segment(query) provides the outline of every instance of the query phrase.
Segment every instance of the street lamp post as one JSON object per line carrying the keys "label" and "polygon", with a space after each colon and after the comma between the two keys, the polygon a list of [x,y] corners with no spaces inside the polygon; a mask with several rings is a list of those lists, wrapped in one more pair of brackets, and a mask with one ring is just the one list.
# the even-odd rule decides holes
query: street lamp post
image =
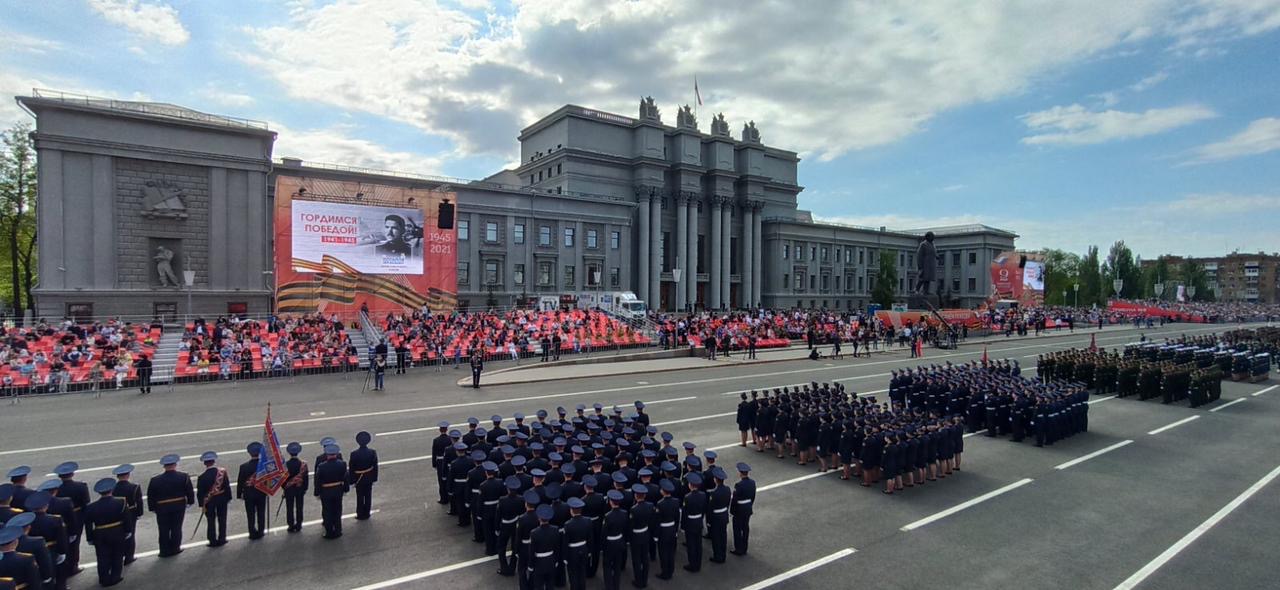
{"label": "street lamp post", "polygon": [[196,274],[194,270],[183,270],[184,281],[187,292],[187,320],[184,324],[190,322],[192,314],[192,288],[194,284]]}
{"label": "street lamp post", "polygon": [[1067,294],[1067,290],[1063,288],[1062,293],[1063,305],[1065,305]]}
{"label": "street lamp post", "polygon": [[[676,256],[675,265],[672,269],[672,275],[675,286],[676,293],[679,293],[681,279],[683,270],[680,266],[680,257]],[[676,310],[680,312],[685,310]]]}
{"label": "street lamp post", "polygon": [[1115,279],[1112,284],[1116,298],[1120,299],[1124,283],[1123,279]]}
{"label": "street lamp post", "polygon": [[1157,281],[1154,285],[1154,292],[1156,296],[1157,300],[1160,300],[1165,289],[1164,283]]}
{"label": "street lamp post", "polygon": [[1080,284],[1078,282],[1073,284],[1074,294],[1074,307],[1078,307],[1078,293],[1080,288]]}
{"label": "street lamp post", "polygon": [[1189,300],[1194,300],[1196,292],[1196,287],[1193,285],[1186,287],[1186,293]]}

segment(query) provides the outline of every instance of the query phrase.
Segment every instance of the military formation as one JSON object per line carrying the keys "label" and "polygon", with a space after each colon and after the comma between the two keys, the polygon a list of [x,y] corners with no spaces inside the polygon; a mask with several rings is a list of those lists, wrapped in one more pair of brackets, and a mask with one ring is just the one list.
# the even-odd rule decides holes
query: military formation
{"label": "military formation", "polygon": [[[113,469],[114,478],[101,478],[92,486],[99,499],[91,502],[89,486],[74,479],[78,464],[69,461],[54,468],[57,476],[32,488],[27,485],[32,468],[23,465],[8,472],[9,482],[0,485],[0,588],[64,590],[68,579],[80,573],[81,538],[96,550],[98,583],[105,588],[122,582],[124,567],[135,561],[136,525],[146,510],[155,515],[160,557],[171,557],[182,553],[183,525],[189,506],[199,506],[199,523],[204,521],[208,547],[219,547],[227,543],[226,528],[229,507],[234,497],[244,503],[250,541],[263,538],[267,530],[269,496],[255,485],[262,445],[255,441],[247,446],[249,458],[240,465],[235,482],[219,463],[217,454],[211,451],[200,456],[204,469],[195,479],[178,469],[180,457],[170,453],[159,460],[163,470],[147,483],[144,508],[142,486],[130,481],[134,466],[126,463]],[[378,478],[377,452],[368,446],[373,436],[364,431],[355,436],[358,447],[345,462],[334,438],[322,439],[323,453],[316,459],[314,472],[298,457],[303,446],[295,441],[288,444],[281,504],[287,504],[287,532],[301,532],[303,517],[303,500],[310,485],[321,504],[324,538],[335,539],[342,535],[343,497],[355,488],[358,520],[369,519],[372,511],[372,489]]]}
{"label": "military formation", "polygon": [[1098,394],[1114,393],[1118,397],[1136,397],[1140,400],[1159,399],[1165,404],[1187,401],[1193,408],[1221,399],[1221,380],[1230,371],[1235,353],[1225,348],[1213,335],[1174,339],[1161,343],[1136,343],[1128,345],[1121,352],[1094,348],[1065,350],[1041,355],[1036,369],[1043,380],[1078,383]]}
{"label": "military formation", "polygon": [[842,384],[814,383],[805,386],[776,388],[772,391],[741,393],[736,418],[744,447],[750,435],[758,452],[772,452],[779,460],[791,456],[801,465],[816,463],[821,472],[840,469],[842,481],[858,478],[864,488],[884,481],[883,493],[889,494],[945,477],[960,469],[964,446],[962,420],[941,406],[930,407],[922,402],[910,408],[898,404],[878,403],[875,397],[860,397],[846,390]]}
{"label": "military formation", "polygon": [[652,568],[657,579],[673,579],[681,537],[685,545],[684,571],[698,573],[703,565],[704,534],[710,541],[712,563],[726,563],[728,553],[747,554],[756,488],[747,463],[737,463],[731,473],[715,463],[717,454],[709,450],[700,455],[694,442],[673,446],[673,436],[652,426],[642,401],[624,415],[622,408],[579,404],[572,415],[560,406],[555,417],[540,409],[530,422],[519,412],[510,420],[494,415],[488,429],[472,416],[465,431],[451,429],[449,422],[441,422],[432,449],[440,502],[457,521],[457,526],[471,529],[473,541],[484,546],[485,555],[497,555],[500,575],[516,577],[521,590],[566,586],[578,590],[599,573],[607,590],[618,589],[629,565],[631,586],[645,588]]}

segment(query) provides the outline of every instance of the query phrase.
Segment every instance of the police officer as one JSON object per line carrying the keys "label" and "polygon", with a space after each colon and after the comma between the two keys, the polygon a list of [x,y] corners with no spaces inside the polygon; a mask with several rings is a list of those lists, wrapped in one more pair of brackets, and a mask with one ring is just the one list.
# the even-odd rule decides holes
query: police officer
{"label": "police officer", "polygon": [[282,487],[286,506],[287,532],[300,532],[302,528],[304,499],[309,487],[309,469],[305,462],[298,458],[302,448],[301,444],[297,442],[289,442],[286,449],[290,457],[285,464],[288,475]]}
{"label": "police officer", "polygon": [[226,544],[226,529],[228,506],[232,498],[229,476],[226,470],[216,466],[217,456],[215,452],[209,451],[202,454],[200,458],[206,468],[197,479],[197,496],[206,521],[206,534],[209,547],[219,547]]}
{"label": "police officer", "polygon": [[43,587],[52,589],[56,588],[56,567],[48,547],[43,537],[30,535],[31,524],[35,521],[36,517],[35,513],[25,512],[12,518],[4,526],[8,528],[15,528],[20,530],[23,535],[19,540],[16,550],[19,554],[26,554],[35,560]]}
{"label": "police officer", "polygon": [[129,543],[133,538],[136,528],[135,512],[129,508],[127,500],[114,497],[114,491],[118,484],[110,478],[104,478],[97,481],[94,486],[94,491],[100,494],[100,498],[87,506],[84,512],[84,521],[86,540],[95,547],[99,582],[104,587],[113,585],[122,581],[122,571]]}
{"label": "police officer", "polygon": [[248,526],[248,539],[253,540],[261,539],[265,534],[265,522],[267,507],[267,495],[256,487],[256,475],[259,463],[259,457],[263,450],[261,442],[254,441],[249,444],[246,449],[250,458],[240,465],[237,481],[236,498],[244,501]]}
{"label": "police officer", "polygon": [[629,516],[626,510],[621,507],[625,496],[617,489],[608,491],[607,497],[610,509],[603,518],[602,533],[602,556],[604,583],[606,590],[617,590],[620,584],[621,572],[627,556],[627,547],[626,540],[629,524]]}
{"label": "police officer", "polygon": [[585,576],[588,557],[593,551],[594,539],[594,526],[591,520],[582,514],[586,504],[579,498],[574,497],[569,499],[567,503],[572,517],[565,524],[563,528],[563,541],[562,554],[566,567],[566,576],[570,590],[583,590],[585,586]]}
{"label": "police officer", "polygon": [[[127,508],[131,513],[136,526],[136,522],[145,514],[143,503],[141,486],[135,484],[130,481],[131,474],[134,469],[133,464],[123,464],[113,469],[112,473],[116,476],[116,483],[111,496],[124,500]],[[123,565],[129,565],[135,561],[136,541],[136,535],[130,534],[125,540]]]}
{"label": "police officer", "polygon": [[79,469],[77,462],[69,461],[56,466],[54,473],[62,480],[55,496],[70,500],[74,508],[73,518],[65,523],[68,528],[68,549],[67,560],[65,569],[71,577],[80,572],[80,539],[83,529],[81,513],[91,500],[88,484],[74,480],[75,472]]}
{"label": "police officer", "polygon": [[748,549],[750,529],[749,522],[753,512],[753,508],[756,492],[756,484],[749,476],[751,469],[748,464],[741,462],[736,465],[740,478],[734,488],[731,505],[733,537],[733,554],[740,556],[746,555]]}
{"label": "police officer", "polygon": [[376,451],[367,447],[373,436],[368,431],[361,431],[356,436],[358,448],[351,453],[349,467],[349,477],[351,485],[356,490],[356,520],[366,520],[370,518],[372,503],[372,489],[378,478],[378,459]]}
{"label": "police officer", "polygon": [[688,490],[683,499],[683,528],[685,535],[688,562],[684,567],[685,571],[696,572],[700,571],[702,559],[702,536],[704,523],[703,519],[707,508],[706,494],[700,490],[702,483],[702,476],[698,473],[694,472],[686,475],[685,479]]}
{"label": "police officer", "polygon": [[313,494],[321,500],[324,533],[323,539],[335,539],[342,536],[342,525],[341,521],[343,497],[350,490],[347,475],[347,465],[340,457],[340,447],[334,443],[324,446],[325,461],[316,467],[315,489]]}
{"label": "police officer", "polygon": [[12,579],[15,588],[34,589],[40,587],[42,581],[37,563],[33,557],[17,553],[17,547],[20,539],[23,535],[23,531],[18,527],[1,527],[0,532],[0,577]]}

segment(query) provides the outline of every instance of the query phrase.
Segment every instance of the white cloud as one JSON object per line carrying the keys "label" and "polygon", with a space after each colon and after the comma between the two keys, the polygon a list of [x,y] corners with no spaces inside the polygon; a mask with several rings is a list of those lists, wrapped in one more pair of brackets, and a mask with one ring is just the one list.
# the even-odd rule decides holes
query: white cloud
{"label": "white cloud", "polygon": [[204,97],[220,105],[228,107],[246,107],[254,103],[255,99],[250,95],[242,93],[227,91],[210,84],[205,86],[200,94]]}
{"label": "white cloud", "polygon": [[351,128],[335,127],[321,129],[295,130],[273,122],[270,127],[279,134],[273,151],[276,157],[297,157],[306,162],[332,163],[347,166],[430,175],[440,173],[444,158],[411,152],[390,150],[371,140],[350,136]]}
{"label": "white cloud", "polygon": [[1037,81],[1081,61],[1134,48],[1153,39],[1190,45],[1272,29],[1269,7],[1240,4],[1228,11],[1209,1],[1188,6],[1179,0],[1096,0],[1035,4],[973,1],[837,3],[821,11],[799,11],[787,3],[751,3],[727,12],[710,3],[658,0],[601,3],[596,0],[518,3],[512,16],[486,14],[481,21],[456,3],[401,0],[339,0],[326,4],[294,3],[292,18],[283,25],[248,29],[252,45],[240,57],[280,83],[290,95],[401,121],[453,140],[462,152],[512,155],[516,130],[567,102],[633,115],[640,96],[655,95],[670,124],[678,105],[690,100],[695,72],[704,98],[703,129],[711,112],[725,112],[736,131],[748,118],[757,121],[766,142],[826,160],[852,150],[892,143],[923,129],[941,112],[1022,93]]}
{"label": "white cloud", "polygon": [[1198,217],[1230,215],[1244,213],[1255,214],[1274,213],[1280,210],[1280,196],[1274,195],[1238,195],[1227,193],[1217,193],[1213,194],[1193,194],[1169,203],[1167,207],[1171,212],[1188,214]]}
{"label": "white cloud", "polygon": [[89,5],[100,15],[109,22],[123,27],[135,35],[169,46],[183,45],[189,40],[190,34],[181,21],[177,9],[163,2],[145,2],[138,0],[88,0]]}
{"label": "white cloud", "polygon": [[1242,131],[1222,141],[1205,145],[1195,150],[1195,157],[1188,164],[1213,162],[1266,153],[1280,149],[1280,118],[1262,118],[1253,121]]}
{"label": "white cloud", "polygon": [[14,52],[20,52],[41,55],[62,49],[63,45],[56,41],[8,31],[0,31],[0,35],[4,37],[3,45],[6,50]]}
{"label": "white cloud", "polygon": [[961,190],[968,186],[965,184],[953,184],[943,187],[941,190],[945,192],[953,192]]}
{"label": "white cloud", "polygon": [[1113,110],[1092,111],[1079,104],[1057,106],[1041,111],[1026,114],[1019,117],[1033,134],[1022,139],[1022,143],[1033,145],[1082,145],[1137,138],[1161,133],[1203,120],[1218,116],[1212,109],[1197,105],[1187,105],[1165,108],[1151,109],[1141,112],[1129,112]]}
{"label": "white cloud", "polygon": [[1168,79],[1169,75],[1168,70],[1162,70],[1146,77],[1133,84],[1128,87],[1129,90],[1135,93],[1143,92],[1159,84]]}

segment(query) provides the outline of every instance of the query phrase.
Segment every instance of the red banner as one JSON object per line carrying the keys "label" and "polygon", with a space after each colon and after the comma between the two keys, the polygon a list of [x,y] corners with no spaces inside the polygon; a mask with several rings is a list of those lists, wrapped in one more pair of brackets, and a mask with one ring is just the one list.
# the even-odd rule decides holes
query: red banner
{"label": "red banner", "polygon": [[[882,323],[893,325],[895,329],[899,330],[908,325],[914,326],[923,322],[937,324],[937,318],[928,312],[914,311],[901,312],[884,310],[879,310],[875,313]],[[954,326],[967,326],[971,329],[981,328],[981,321],[976,311],[959,309],[945,309],[938,312],[948,323]]]}
{"label": "red banner", "polygon": [[1207,323],[1207,318],[1203,315],[1171,310],[1139,303],[1125,301],[1112,300],[1107,303],[1110,311],[1128,316],[1163,317],[1180,321],[1196,323]]}

